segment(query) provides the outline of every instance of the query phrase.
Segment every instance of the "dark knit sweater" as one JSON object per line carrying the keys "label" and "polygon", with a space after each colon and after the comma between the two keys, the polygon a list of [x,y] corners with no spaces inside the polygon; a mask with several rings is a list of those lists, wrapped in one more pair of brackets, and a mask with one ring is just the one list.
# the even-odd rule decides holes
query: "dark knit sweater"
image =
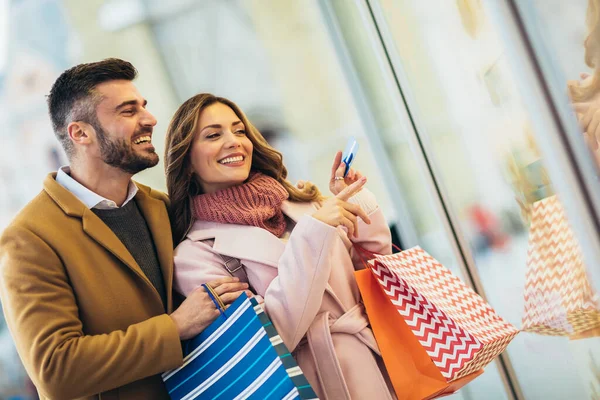
{"label": "dark knit sweater", "polygon": [[165,308],[167,302],[165,285],[152,236],[147,224],[135,201],[136,200],[132,200],[124,206],[120,208],[110,209],[91,209],[95,214],[110,228],[126,247],[147,277],[159,293]]}

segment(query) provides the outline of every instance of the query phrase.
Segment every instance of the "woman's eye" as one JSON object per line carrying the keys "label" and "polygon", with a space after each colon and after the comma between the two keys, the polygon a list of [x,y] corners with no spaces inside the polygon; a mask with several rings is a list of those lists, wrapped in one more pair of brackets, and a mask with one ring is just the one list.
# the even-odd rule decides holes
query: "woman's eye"
{"label": "woman's eye", "polygon": [[239,134],[246,135],[246,131],[244,130],[239,130],[234,133]]}
{"label": "woman's eye", "polygon": [[220,136],[220,133],[213,133],[206,136],[207,139],[212,139],[216,138]]}

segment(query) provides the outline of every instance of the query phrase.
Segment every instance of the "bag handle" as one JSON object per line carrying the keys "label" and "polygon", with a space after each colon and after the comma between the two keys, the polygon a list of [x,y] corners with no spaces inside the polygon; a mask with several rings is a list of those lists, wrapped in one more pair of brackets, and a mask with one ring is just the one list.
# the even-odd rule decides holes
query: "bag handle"
{"label": "bag handle", "polygon": [[225,306],[224,304],[218,295],[214,290],[208,283],[207,283],[202,284],[202,285],[213,302],[222,315],[226,317],[225,312]]}
{"label": "bag handle", "polygon": [[[358,244],[353,242],[353,247],[357,252],[359,256],[365,267],[365,268],[370,269],[370,267],[363,257],[363,255],[368,256],[370,260],[371,259],[378,255],[383,255],[379,253],[372,252],[366,249]],[[392,247],[399,252],[400,252],[404,251],[398,246],[393,243],[391,243]]]}
{"label": "bag handle", "polygon": [[[233,277],[237,277],[241,282],[244,281],[248,282],[250,290],[254,293],[256,293],[250,285],[249,279],[247,273],[243,264],[240,259],[228,256],[222,254],[217,252],[217,253],[224,262],[224,266],[228,273]],[[201,241],[213,247],[214,240],[209,239]]]}
{"label": "bag handle", "polygon": [[[241,282],[244,279],[249,282],[248,277],[246,272],[244,266],[240,260],[236,258],[223,255],[221,253],[217,253],[224,262],[224,266],[227,271],[231,276],[239,278]],[[201,241],[212,247],[214,244],[214,240],[209,239]]]}

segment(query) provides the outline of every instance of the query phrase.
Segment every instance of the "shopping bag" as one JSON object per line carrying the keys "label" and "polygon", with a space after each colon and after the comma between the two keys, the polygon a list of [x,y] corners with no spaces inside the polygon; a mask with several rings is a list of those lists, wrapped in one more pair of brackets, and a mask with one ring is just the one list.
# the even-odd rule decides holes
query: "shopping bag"
{"label": "shopping bag", "polygon": [[600,309],[598,295],[593,289],[588,279],[580,248],[568,223],[563,207],[555,195],[533,203],[530,229],[524,295],[525,304],[522,322],[522,330],[546,335],[578,337],[585,337],[585,332],[597,330],[600,326]]}
{"label": "shopping bag", "polygon": [[409,400],[432,399],[451,394],[481,374],[483,370],[474,373],[449,383],[441,374],[425,350],[383,290],[374,275],[368,269],[355,272],[356,278],[370,323],[398,400]]}
{"label": "shopping bag", "polygon": [[181,367],[164,373],[162,377],[172,400],[205,399],[316,399],[317,397],[262,308],[256,301],[243,294],[228,308],[205,330],[194,338],[183,343],[184,361]]}
{"label": "shopping bag", "polygon": [[372,328],[397,396],[401,399],[431,399],[452,393],[482,373],[482,369],[504,350],[518,330],[498,316],[488,304],[419,246],[396,254],[386,256],[376,255],[369,263],[369,268],[355,273]]}

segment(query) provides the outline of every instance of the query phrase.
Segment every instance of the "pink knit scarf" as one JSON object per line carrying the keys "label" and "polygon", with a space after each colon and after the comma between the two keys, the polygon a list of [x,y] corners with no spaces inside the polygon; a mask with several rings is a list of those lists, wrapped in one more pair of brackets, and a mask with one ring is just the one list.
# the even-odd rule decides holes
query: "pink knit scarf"
{"label": "pink knit scarf", "polygon": [[240,185],[220,190],[214,193],[195,196],[193,203],[193,214],[196,219],[214,222],[257,226],[267,230],[278,237],[282,236],[286,228],[286,222],[281,207],[282,202],[288,198],[288,192],[278,181],[271,177],[258,172],[251,172],[247,181]]}

